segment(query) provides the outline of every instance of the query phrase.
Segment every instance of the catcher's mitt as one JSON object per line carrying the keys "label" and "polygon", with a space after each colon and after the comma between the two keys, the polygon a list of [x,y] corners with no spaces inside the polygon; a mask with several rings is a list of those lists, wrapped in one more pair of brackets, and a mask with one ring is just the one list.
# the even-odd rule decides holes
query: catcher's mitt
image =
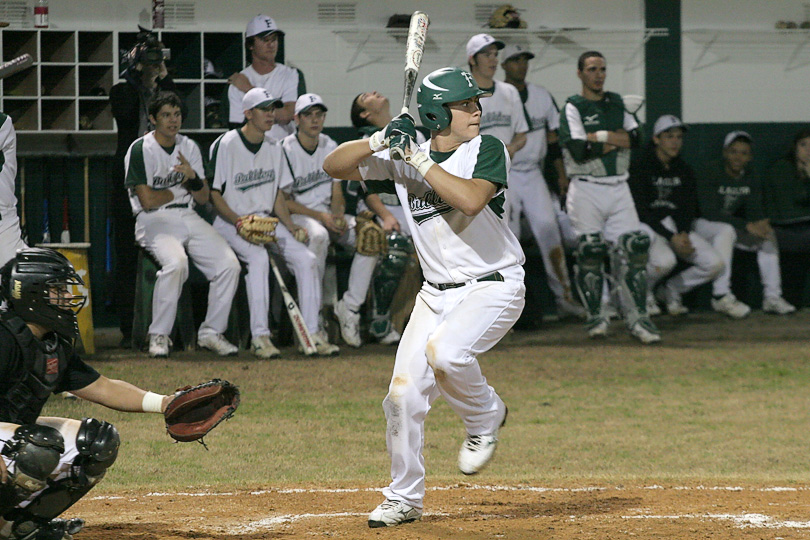
{"label": "catcher's mitt", "polygon": [[210,381],[194,386],[188,386],[178,390],[174,398],[168,405],[164,413],[167,431],[172,438],[179,442],[199,441],[221,422],[232,417],[240,402],[240,393],[236,386],[225,380],[214,379]]}
{"label": "catcher's mitt", "polygon": [[526,28],[527,26],[526,22],[520,19],[520,13],[510,4],[504,4],[496,9],[492,14],[489,20],[489,24],[490,28]]}
{"label": "catcher's mitt", "polygon": [[275,230],[279,220],[273,217],[267,217],[251,214],[239,218],[236,223],[236,228],[239,235],[246,240],[252,243],[262,245],[267,243],[276,241]]}
{"label": "catcher's mitt", "polygon": [[359,213],[356,217],[356,224],[355,228],[356,236],[356,252],[362,255],[374,256],[384,252],[387,245],[386,235],[384,230],[374,219],[375,214],[369,210]]}

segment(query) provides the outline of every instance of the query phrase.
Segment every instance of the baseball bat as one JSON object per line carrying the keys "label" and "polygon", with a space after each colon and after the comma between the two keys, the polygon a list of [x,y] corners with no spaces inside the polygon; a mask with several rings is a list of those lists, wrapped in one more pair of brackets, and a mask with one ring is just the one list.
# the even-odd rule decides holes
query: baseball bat
{"label": "baseball bat", "polygon": [[[429,18],[424,12],[416,11],[411,15],[409,30],[406,43],[406,52],[404,72],[404,81],[403,104],[401,109],[401,113],[408,113],[410,104],[422,59],[426,40],[426,34],[429,23]],[[392,147],[391,151],[393,159],[404,159],[403,150],[398,147]]]}
{"label": "baseball bat", "polygon": [[26,53],[6,62],[0,63],[0,79],[8,77],[16,73],[33,65],[34,61],[30,54]]}
{"label": "baseball bat", "polygon": [[317,350],[315,343],[304,321],[303,317],[297,304],[288,290],[278,267],[272,255],[269,256],[270,261],[274,275],[281,290],[287,311],[293,326],[295,332],[301,344],[305,354],[309,356],[316,354]]}

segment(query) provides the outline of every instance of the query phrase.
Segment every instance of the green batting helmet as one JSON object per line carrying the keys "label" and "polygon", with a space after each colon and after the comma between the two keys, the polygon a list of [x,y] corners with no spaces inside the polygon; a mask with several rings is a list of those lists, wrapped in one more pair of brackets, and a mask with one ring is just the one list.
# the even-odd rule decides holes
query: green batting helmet
{"label": "green batting helmet", "polygon": [[471,74],[459,68],[447,67],[432,72],[424,78],[417,91],[417,100],[419,116],[423,125],[432,130],[441,131],[451,123],[451,111],[444,106],[449,103],[465,100],[477,96],[487,96],[491,94],[480,89]]}

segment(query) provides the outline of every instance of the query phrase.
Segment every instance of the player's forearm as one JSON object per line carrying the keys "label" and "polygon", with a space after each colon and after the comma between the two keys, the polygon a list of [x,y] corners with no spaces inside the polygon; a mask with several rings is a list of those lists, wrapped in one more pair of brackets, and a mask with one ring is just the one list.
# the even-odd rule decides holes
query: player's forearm
{"label": "player's forearm", "polygon": [[[81,398],[107,407],[116,410],[126,412],[144,412],[144,397],[148,392],[125,381],[119,380],[113,380],[102,376],[86,387],[72,392],[77,396]],[[158,395],[154,398],[160,398],[160,407],[162,412],[169,400],[169,396]]]}
{"label": "player's forearm", "polygon": [[509,153],[510,157],[513,157],[515,153],[522,149],[525,145],[527,141],[526,133],[517,133],[513,138],[510,143],[506,146]]}
{"label": "player's forearm", "polygon": [[387,215],[391,214],[390,212],[377,194],[370,194],[366,197],[365,201],[370,210],[371,210],[382,219],[385,219]]}
{"label": "player's forearm", "polygon": [[294,110],[295,102],[286,102],[282,108],[276,109],[275,116],[275,122],[278,124],[286,124],[292,121],[294,116]]}
{"label": "player's forearm", "polygon": [[333,178],[344,180],[348,180],[363,181],[358,169],[360,163],[373,155],[367,139],[360,139],[358,140],[344,142],[328,155],[324,161],[323,168],[326,173]]}
{"label": "player's forearm", "polygon": [[224,199],[219,191],[213,190],[211,192],[211,201],[218,215],[223,219],[234,225],[235,225],[240,217],[234,212],[232,210]]}
{"label": "player's forearm", "polygon": [[628,132],[623,130],[615,131],[604,131],[600,131],[588,133],[586,135],[588,142],[595,143],[605,143],[622,148],[631,148],[631,138]]}
{"label": "player's forearm", "polygon": [[292,220],[288,205],[292,201],[289,201],[283,192],[279,191],[276,200],[274,207],[274,214],[279,220],[288,230],[293,231],[296,227]]}
{"label": "player's forearm", "polygon": [[136,188],[136,193],[140,203],[144,210],[151,210],[164,205],[175,199],[174,195],[169,189],[155,190],[150,187],[145,185],[141,185]]}
{"label": "player's forearm", "polygon": [[290,214],[299,214],[308,216],[319,220],[320,213],[314,210],[299,203],[292,199],[286,199],[286,206]]}
{"label": "player's forearm", "polygon": [[464,179],[451,174],[438,165],[434,165],[427,172],[425,178],[443,200],[448,204],[468,216],[474,216],[481,212],[495,194],[495,185],[491,182],[479,178]]}

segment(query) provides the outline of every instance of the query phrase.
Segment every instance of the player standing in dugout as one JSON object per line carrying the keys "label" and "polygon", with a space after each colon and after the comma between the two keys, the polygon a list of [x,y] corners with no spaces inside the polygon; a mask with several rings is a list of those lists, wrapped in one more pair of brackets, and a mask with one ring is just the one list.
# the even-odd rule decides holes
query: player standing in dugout
{"label": "player standing in dugout", "polygon": [[[417,147],[414,120],[407,114],[401,115],[368,139],[344,143],[327,157],[323,168],[334,178],[366,182],[370,190],[396,193],[404,209],[425,279],[397,351],[392,379],[383,406],[387,420],[387,445],[391,461],[392,483],[382,491],[386,498],[369,516],[368,525],[374,528],[411,522],[421,518],[425,493],[424,420],[434,400],[442,395],[464,422],[467,435],[459,454],[458,465],[463,474],[477,474],[491,460],[498,442],[498,431],[507,418],[507,407],[481,373],[477,357],[497,344],[518,319],[525,303],[524,255],[502,212],[510,160],[504,143],[493,137],[479,134],[481,114],[479,98],[485,95],[468,72],[447,66],[425,76],[417,92],[420,119],[431,131],[431,140]],[[404,161],[394,161],[388,149],[396,147],[404,151]]]}

